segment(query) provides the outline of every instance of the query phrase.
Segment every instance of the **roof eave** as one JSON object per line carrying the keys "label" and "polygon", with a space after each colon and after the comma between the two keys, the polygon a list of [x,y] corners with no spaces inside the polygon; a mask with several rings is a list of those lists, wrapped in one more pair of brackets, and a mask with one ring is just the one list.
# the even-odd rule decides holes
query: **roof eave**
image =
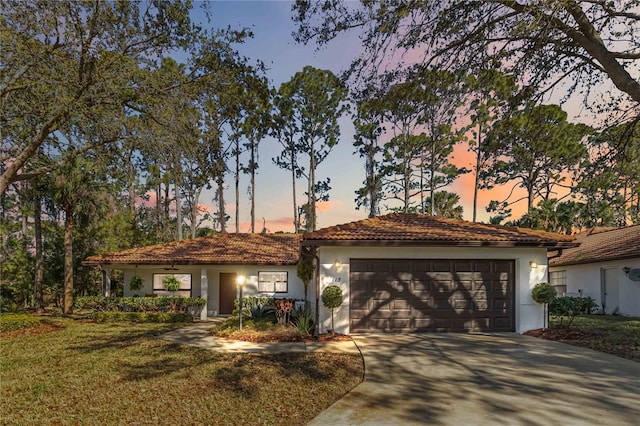
{"label": "roof eave", "polygon": [[141,266],[145,265],[158,266],[205,266],[228,265],[251,265],[274,266],[288,266],[297,265],[298,260],[293,261],[267,262],[251,262],[247,261],[239,262],[210,262],[188,261],[175,261],[171,262],[161,261],[147,261],[143,260],[135,261],[102,260],[96,261],[87,261],[89,260],[81,262],[83,266],[121,265]]}
{"label": "roof eave", "polygon": [[554,267],[569,266],[605,262],[637,258],[640,258],[640,255],[636,254],[632,254],[630,255],[616,256],[599,258],[597,259],[590,258],[582,260],[571,260],[563,262],[550,262],[549,267]]}
{"label": "roof eave", "polygon": [[409,246],[463,247],[491,247],[502,248],[525,247],[537,247],[551,249],[578,247],[580,243],[559,241],[539,241],[535,242],[529,241],[485,241],[463,240],[458,241],[428,240],[373,240],[369,239],[355,240],[345,240],[318,239],[314,240],[302,240],[302,246],[382,246],[386,247]]}

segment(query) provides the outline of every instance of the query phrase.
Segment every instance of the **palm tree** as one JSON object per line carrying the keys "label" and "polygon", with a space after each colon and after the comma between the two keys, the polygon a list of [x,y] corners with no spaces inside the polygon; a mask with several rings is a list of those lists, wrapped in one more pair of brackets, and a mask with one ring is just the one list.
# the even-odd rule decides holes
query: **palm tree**
{"label": "palm tree", "polygon": [[[434,194],[434,207],[433,211],[435,216],[440,216],[453,219],[463,219],[463,206],[457,205],[461,199],[457,194],[445,191],[439,191]],[[425,211],[430,211],[431,205],[431,200],[427,198]]]}

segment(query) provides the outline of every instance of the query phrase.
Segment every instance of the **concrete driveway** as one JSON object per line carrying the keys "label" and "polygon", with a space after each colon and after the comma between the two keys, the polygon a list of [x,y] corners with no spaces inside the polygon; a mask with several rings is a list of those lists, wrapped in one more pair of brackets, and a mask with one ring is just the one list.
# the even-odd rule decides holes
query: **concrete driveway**
{"label": "concrete driveway", "polygon": [[356,335],[355,340],[363,354],[365,365],[365,381],[313,420],[312,425],[337,425],[358,424],[381,425],[433,424],[438,425],[604,425],[637,425],[640,421],[640,363],[568,345],[515,334],[430,334],[399,335]]}

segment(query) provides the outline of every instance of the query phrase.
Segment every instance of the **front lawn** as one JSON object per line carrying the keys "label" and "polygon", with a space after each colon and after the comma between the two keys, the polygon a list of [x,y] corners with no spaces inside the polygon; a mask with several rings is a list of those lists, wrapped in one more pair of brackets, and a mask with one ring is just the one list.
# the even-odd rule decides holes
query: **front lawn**
{"label": "front lawn", "polygon": [[44,333],[16,334],[12,332],[0,334],[0,416],[3,424],[170,424],[179,425],[280,424],[293,425],[306,423],[359,383],[363,373],[361,357],[352,355],[319,353],[261,355],[253,354],[224,354],[163,341],[156,336],[181,326],[177,324],[107,324],[77,321],[61,318],[50,318],[47,323],[57,326]]}
{"label": "front lawn", "polygon": [[589,348],[594,350],[619,356],[640,362],[640,318],[616,316],[590,315],[576,316],[571,327],[567,328],[559,326],[567,321],[567,317],[551,316],[550,321],[550,328],[546,330],[535,330],[525,333],[546,339],[559,341],[570,344]]}

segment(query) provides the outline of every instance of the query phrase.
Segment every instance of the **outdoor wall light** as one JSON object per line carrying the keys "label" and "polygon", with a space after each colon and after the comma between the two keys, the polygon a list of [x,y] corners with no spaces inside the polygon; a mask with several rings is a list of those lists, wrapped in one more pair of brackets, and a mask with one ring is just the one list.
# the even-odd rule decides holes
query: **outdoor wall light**
{"label": "outdoor wall light", "polygon": [[529,264],[532,269],[536,269],[538,265],[537,261],[533,260],[532,259],[529,263]]}
{"label": "outdoor wall light", "polygon": [[239,289],[239,330],[242,330],[243,310],[243,287],[246,281],[246,277],[242,275],[238,275],[236,278],[236,283]]}
{"label": "outdoor wall light", "polygon": [[628,275],[631,269],[627,266],[626,265],[623,269],[622,267],[623,272]]}
{"label": "outdoor wall light", "polygon": [[342,264],[340,260],[336,259],[333,264],[333,269],[338,270],[341,268]]}

